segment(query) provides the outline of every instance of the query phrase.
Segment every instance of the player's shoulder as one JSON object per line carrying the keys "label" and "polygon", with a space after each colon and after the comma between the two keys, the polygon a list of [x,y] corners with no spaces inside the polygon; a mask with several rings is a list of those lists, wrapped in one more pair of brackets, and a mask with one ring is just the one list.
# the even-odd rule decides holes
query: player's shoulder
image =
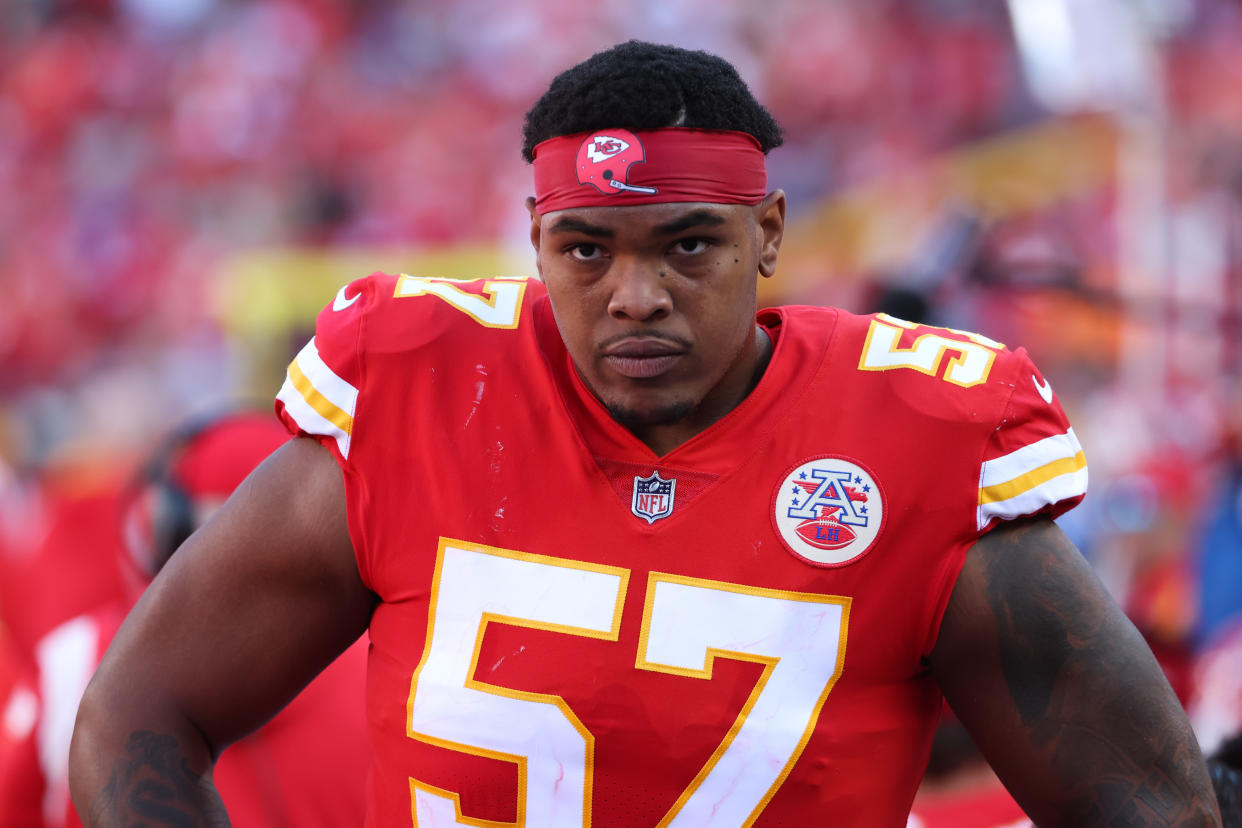
{"label": "player's shoulder", "polygon": [[839,318],[836,347],[841,358],[851,360],[859,372],[881,376],[889,383],[895,383],[934,396],[1008,397],[1015,386],[1015,380],[1025,372],[1035,374],[1037,385],[1041,379],[1023,348],[1011,349],[1003,343],[977,332],[908,321],[883,313],[861,315],[842,311]]}
{"label": "player's shoulder", "polygon": [[319,359],[352,384],[361,380],[364,362],[376,367],[384,361],[397,360],[408,366],[422,354],[441,363],[456,356],[466,359],[475,352],[507,353],[517,349],[510,347],[516,332],[529,333],[532,325],[523,323],[544,293],[541,281],[520,277],[496,277],[465,280],[419,277],[402,274],[375,273],[344,285],[318,316],[312,341],[304,355],[312,362]]}
{"label": "player's shoulder", "polygon": [[1042,380],[1023,349],[1013,349],[981,333],[908,321],[883,313],[858,314],[841,308],[805,306],[786,306],[772,310],[780,316],[784,352],[798,354],[802,360],[824,359],[824,369],[831,374],[831,386],[842,394],[846,388],[857,399],[905,399],[918,409],[942,419],[955,419],[954,409],[971,408],[973,420],[997,414],[1016,387],[1019,377],[1035,377],[1036,389]]}
{"label": "player's shoulder", "polygon": [[348,454],[360,395],[386,395],[395,384],[404,387],[413,382],[430,382],[433,376],[452,377],[486,363],[521,360],[532,345],[534,338],[534,309],[544,295],[542,283],[532,278],[498,277],[465,281],[415,277],[403,274],[375,273],[343,286],[316,318],[315,333],[289,364],[286,379],[277,396],[277,409],[289,430],[334,438],[343,456]]}
{"label": "player's shoulder", "polygon": [[919,424],[934,429],[927,433],[946,435],[945,450],[956,452],[966,450],[956,426],[968,426],[985,439],[977,445],[980,463],[977,524],[981,530],[997,519],[1009,519],[1046,510],[1054,516],[1080,501],[1087,488],[1087,470],[1083,450],[1052,387],[1022,347],[1014,348],[975,332],[913,323],[880,313],[863,316],[842,313],[833,347],[846,362],[839,370],[851,371],[866,399],[883,401],[886,410],[914,417]]}
{"label": "player's shoulder", "polygon": [[352,343],[350,347],[379,347],[385,349],[413,349],[434,340],[463,333],[473,338],[490,331],[516,330],[533,302],[543,295],[542,282],[525,277],[500,276],[462,280],[377,272],[343,285],[316,320],[316,337],[322,341],[342,338]]}

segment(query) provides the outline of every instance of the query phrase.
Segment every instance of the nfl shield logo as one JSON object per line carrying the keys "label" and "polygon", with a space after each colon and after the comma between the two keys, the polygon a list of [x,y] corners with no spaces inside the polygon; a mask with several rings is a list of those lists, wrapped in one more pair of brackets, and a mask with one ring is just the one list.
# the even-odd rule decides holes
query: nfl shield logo
{"label": "nfl shield logo", "polygon": [[632,500],[632,510],[633,514],[646,520],[650,524],[658,519],[666,517],[672,514],[676,479],[662,479],[657,469],[648,478],[635,477]]}

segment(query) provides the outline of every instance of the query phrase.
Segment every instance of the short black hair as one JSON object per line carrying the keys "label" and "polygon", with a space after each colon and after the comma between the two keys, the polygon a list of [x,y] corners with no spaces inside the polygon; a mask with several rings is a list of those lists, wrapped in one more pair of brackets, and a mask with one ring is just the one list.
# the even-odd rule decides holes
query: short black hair
{"label": "short black hair", "polygon": [[692,51],[673,46],[632,40],[600,52],[557,76],[525,117],[522,155],[527,162],[533,161],[534,146],[549,138],[606,128],[651,129],[677,126],[704,129],[734,130],[753,135],[765,154],[782,143],[782,131],[772,115],[756,100],[734,66],[722,58],[703,51]]}

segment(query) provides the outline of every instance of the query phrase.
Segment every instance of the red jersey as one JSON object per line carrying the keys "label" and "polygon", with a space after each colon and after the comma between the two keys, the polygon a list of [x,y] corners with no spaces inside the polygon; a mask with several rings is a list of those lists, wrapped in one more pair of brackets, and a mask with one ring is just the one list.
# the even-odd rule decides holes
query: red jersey
{"label": "red jersey", "polygon": [[[284,710],[256,732],[224,749],[212,775],[234,825],[267,828],[358,825],[364,812],[365,759],[369,752],[364,721],[360,711],[364,696],[365,642],[359,642],[339,657],[305,688]],[[5,708],[11,720],[16,705],[25,705],[23,737],[9,746],[0,738],[0,826],[61,828],[80,828],[82,823],[69,797],[68,760],[73,727],[80,698],[129,606],[115,603],[65,622],[39,641],[35,651],[38,667],[27,681],[19,683]]]}
{"label": "red jersey", "polygon": [[4,629],[0,626],[0,828],[43,828],[41,803],[42,783],[39,773],[34,733],[38,715],[38,699],[34,685],[29,676],[29,657],[20,651]]}
{"label": "red jersey", "polygon": [[0,479],[0,622],[7,627],[25,659],[30,660],[36,642],[62,622],[126,595],[120,566],[123,544],[117,522],[124,479],[119,475],[86,475],[87,485],[58,475],[5,488]]}
{"label": "red jersey", "polygon": [[730,414],[666,455],[658,456],[611,417],[577,378],[541,283],[516,278],[461,282],[377,274],[346,286],[318,319],[315,336],[292,362],[276,408],[292,432],[314,435],[332,451],[343,469],[350,527],[361,578],[381,599],[370,624],[368,711],[375,754],[370,790],[370,825],[689,826],[800,825],[813,817],[851,826],[903,826],[926,761],[942,699],[925,663],[966,550],[998,519],[1067,509],[1086,491],[1083,453],[1049,387],[1024,354],[975,335],[822,308],[788,307],[760,312],[775,352],[757,388]]}
{"label": "red jersey", "polygon": [[972,780],[959,789],[933,792],[921,792],[916,798],[906,828],[1033,828],[1033,824],[1000,781],[993,776],[987,780]]}

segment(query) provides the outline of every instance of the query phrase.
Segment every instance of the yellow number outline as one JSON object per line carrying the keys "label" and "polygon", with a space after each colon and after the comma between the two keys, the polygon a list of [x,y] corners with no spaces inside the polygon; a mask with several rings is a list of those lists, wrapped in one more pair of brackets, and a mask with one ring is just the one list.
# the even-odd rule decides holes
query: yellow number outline
{"label": "yellow number outline", "polygon": [[902,330],[912,330],[921,326],[880,313],[873,319],[868,330],[858,365],[860,371],[885,371],[905,368],[932,376],[939,374],[947,352],[957,352],[944,369],[943,381],[964,387],[971,387],[987,380],[998,351],[1004,349],[1004,345],[980,334],[948,328],[930,328],[928,332],[918,335],[912,346],[903,348],[898,345]]}
{"label": "yellow number outline", "polygon": [[[806,723],[796,744],[786,756],[779,772],[751,808],[743,822],[735,824],[745,828],[755,821],[784,782],[811,737],[824,703],[843,671],[852,598],[847,597],[768,589],[651,571],[649,576],[636,667],[644,670],[711,680],[716,658],[723,658],[762,664],[763,671],[735,720],[714,752],[658,824],[657,828],[676,824],[688,805],[718,769],[765,692],[771,690],[770,681],[783,662],[792,666],[794,655],[825,655],[829,650],[811,646],[803,639],[796,640],[784,655],[764,654],[752,646],[746,649],[713,646],[705,639],[689,638],[694,635],[689,625],[665,623],[663,633],[696,642],[692,645],[703,657],[702,668],[683,667],[648,660],[658,586],[662,584],[678,585],[716,595],[732,595],[764,602],[795,602],[806,605],[833,605],[839,608],[840,617],[835,629],[836,637],[831,673],[812,704],[807,707],[805,699],[795,699],[788,707],[805,711]],[[746,768],[766,764],[742,759],[734,764]],[[696,825],[716,825],[715,818],[708,824],[701,815],[691,817]],[[754,639],[772,639],[760,630],[751,630]],[[715,632],[717,624],[705,623],[699,629]],[[720,802],[716,801],[707,811],[721,812]],[[722,607],[721,621],[728,617],[728,607]]]}
{"label": "yellow number outline", "polygon": [[[635,668],[710,680],[716,657],[763,664],[762,673],[723,739],[658,825],[669,826],[695,819],[696,795],[708,796],[714,776],[733,775],[738,767],[748,772],[750,792],[735,796],[705,824],[743,828],[752,824],[784,782],[811,737],[825,701],[843,672],[851,598],[762,588],[656,572],[649,573]],[[480,723],[499,713],[478,708],[493,706],[471,691],[516,702],[528,715],[551,715],[545,705],[556,709],[581,737],[583,749],[582,826],[589,828],[592,810],[594,737],[560,695],[514,690],[474,679],[486,632],[491,622],[617,642],[631,570],[440,538],[430,597],[428,626],[423,654],[411,677],[406,714],[407,737],[460,752],[514,763],[518,768],[517,819],[514,823],[470,818],[461,812],[460,794],[410,778],[411,818],[417,827],[421,808],[431,818],[484,828],[526,827],[528,818],[528,754],[491,749],[485,745],[443,737],[415,727],[415,698],[432,689],[441,696],[430,704],[468,703]],[[501,561],[519,561],[542,588],[539,609],[521,615],[506,604],[505,595],[529,594],[516,570],[488,574],[503,575],[501,594],[477,598],[477,612],[452,601],[442,603],[446,556],[450,552],[481,567],[504,567]],[[763,624],[764,612],[771,613],[773,628],[766,651],[752,642],[749,627],[744,642],[721,646],[716,630],[728,626],[719,622],[738,615],[739,602],[762,612],[746,614]],[[796,710],[801,731],[792,746],[754,724],[751,739],[736,741],[761,699],[765,710]],[[597,608],[594,620],[583,618],[571,623],[542,620],[527,615],[562,611],[549,605],[568,596],[570,585],[578,592],[600,591],[589,603]],[[680,595],[683,610],[692,606],[710,618],[705,624],[675,624],[665,610]],[[656,650],[669,645],[686,648],[702,666],[668,663],[652,657],[653,642]],[[771,765],[738,752],[743,742],[783,761],[774,777],[752,769]],[[468,666],[464,670],[441,658],[455,643],[464,645],[473,632]],[[798,630],[797,613],[816,620],[807,626],[827,637],[812,647]],[[420,689],[424,672],[436,657],[440,683]],[[459,586],[466,583],[464,571],[452,570]],[[824,623],[822,613],[835,614],[835,623]],[[813,700],[803,685],[815,689]],[[568,580],[551,583],[557,574]]]}
{"label": "yellow number outline", "polygon": [[[517,825],[526,825],[529,756],[492,749],[419,731],[415,724],[415,701],[424,671],[439,648],[434,647],[438,626],[441,630],[447,620],[440,615],[440,597],[447,554],[452,551],[555,568],[560,571],[574,570],[617,578],[617,586],[609,626],[605,628],[550,622],[502,613],[483,611],[470,620],[476,626],[471,656],[458,690],[478,692],[527,704],[550,705],[558,710],[583,739],[584,753],[583,826],[589,825],[592,804],[594,737],[561,696],[516,690],[474,679],[486,630],[492,621],[529,628],[612,641],[619,639],[622,607],[630,573],[626,569],[556,558],[463,541],[440,538],[429,603],[429,623],[422,657],[412,676],[406,708],[406,728],[408,737],[444,748],[482,757],[513,762],[518,770]],[[486,828],[502,828],[515,824],[466,817],[461,814],[459,795],[410,778],[411,814],[414,826],[418,825],[418,792],[443,800],[452,800],[458,823]]]}
{"label": "yellow number outline", "polygon": [[463,290],[460,282],[441,278],[417,277],[401,274],[398,278],[394,292],[395,299],[429,295],[437,296],[484,327],[500,329],[515,329],[519,326],[522,304],[528,281],[527,277],[500,277],[483,280],[482,295]]}

